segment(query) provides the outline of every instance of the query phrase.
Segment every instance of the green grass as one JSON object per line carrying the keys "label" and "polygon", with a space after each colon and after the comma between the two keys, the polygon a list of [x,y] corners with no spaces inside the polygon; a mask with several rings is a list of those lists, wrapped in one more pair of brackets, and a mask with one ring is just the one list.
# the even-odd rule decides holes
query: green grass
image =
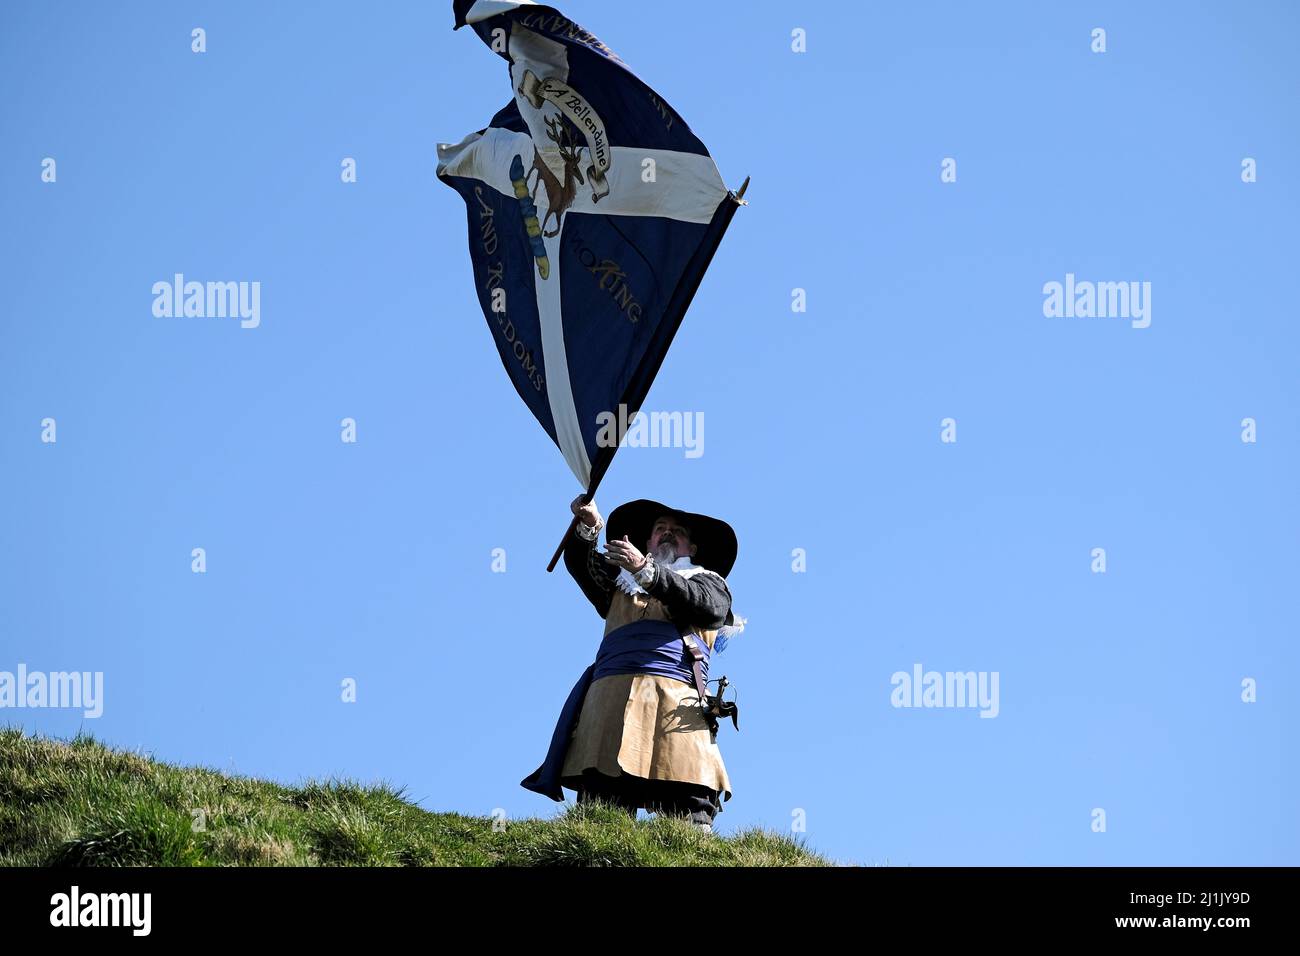
{"label": "green grass", "polygon": [[600,805],[568,805],[563,813],[546,820],[531,818],[493,823],[493,818],[424,811],[404,798],[402,790],[341,779],[290,786],[205,769],[168,765],[139,754],[113,749],[83,734],[67,742],[26,735],[21,728],[0,729],[0,866],[130,866],[285,865],[406,866],[832,866],[798,840],[756,827],[727,838],[697,831],[685,820],[655,817],[633,821],[624,812]]}

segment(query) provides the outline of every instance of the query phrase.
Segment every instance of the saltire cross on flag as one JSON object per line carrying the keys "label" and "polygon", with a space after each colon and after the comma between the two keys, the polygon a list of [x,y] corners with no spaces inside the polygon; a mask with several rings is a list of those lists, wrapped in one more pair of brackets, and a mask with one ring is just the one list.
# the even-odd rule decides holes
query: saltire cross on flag
{"label": "saltire cross on flag", "polygon": [[578,481],[592,493],[619,445],[600,427],[612,412],[622,429],[640,407],[727,226],[742,200],[725,186],[711,156],[680,116],[600,40],[549,6],[508,0],[454,0],[455,28],[467,25],[508,64],[513,98],[486,126],[455,145],[439,145],[437,175],[466,200],[473,276],[480,303],[504,365],[518,393],[559,448]]}

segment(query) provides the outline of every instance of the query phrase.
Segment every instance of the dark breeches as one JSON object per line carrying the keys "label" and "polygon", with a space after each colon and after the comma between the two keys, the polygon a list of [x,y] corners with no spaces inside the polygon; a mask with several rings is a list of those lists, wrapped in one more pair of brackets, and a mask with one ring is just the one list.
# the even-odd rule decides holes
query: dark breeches
{"label": "dark breeches", "polygon": [[649,812],[688,817],[695,824],[711,824],[721,807],[717,792],[703,785],[676,781],[647,779],[624,773],[617,777],[612,777],[587,768],[580,782],[575,781],[578,792],[577,802],[581,804],[599,800],[613,804],[627,811],[635,819],[638,807],[643,807]]}

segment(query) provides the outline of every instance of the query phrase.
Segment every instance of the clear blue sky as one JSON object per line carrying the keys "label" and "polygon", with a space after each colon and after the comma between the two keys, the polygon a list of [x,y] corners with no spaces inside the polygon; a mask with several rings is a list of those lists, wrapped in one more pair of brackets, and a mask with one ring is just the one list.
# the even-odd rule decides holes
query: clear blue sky
{"label": "clear blue sky", "polygon": [[[603,510],[644,495],[727,518],[741,539],[731,590],[752,626],[716,662],[739,687],[742,732],[720,736],[735,792],[717,825],[785,828],[802,808],[811,845],[843,861],[903,864],[1300,864],[1296,817],[1298,448],[1296,275],[1300,75],[1292,4],[657,3],[654,7],[572,0],[560,8],[611,46],[688,120],[733,188],[754,179],[645,407],[705,413],[705,451],[623,449],[597,498]],[[559,807],[517,785],[541,761],[560,703],[598,645],[601,623],[565,575],[543,573],[578,490],[561,457],[509,386],[471,286],[463,201],[434,177],[435,147],[483,127],[510,94],[505,68],[468,29],[452,33],[451,3],[155,4],[6,3],[0,13],[0,303],[0,669],[104,671],[105,716],[58,710],[0,711],[0,722],[67,737],[83,726],[111,744],[285,782],[336,775],[398,783],[427,809],[548,816]],[[194,279],[261,282],[261,322],[153,317],[151,285],[179,271]],[[890,707],[892,673],[924,669],[999,672],[1001,713]],[[1042,286],[1066,277],[1152,283],[1150,328],[1114,318],[1045,318]],[[357,159],[358,183],[340,183],[342,158]],[[358,443],[340,442],[342,418],[357,419]],[[344,677],[358,681],[358,703],[339,702]],[[1107,53],[1090,52],[1092,28],[1107,29]],[[206,28],[208,53],[190,52],[194,26]],[[1242,158],[1257,159],[1258,183],[1241,182]],[[957,159],[957,183],[940,183],[943,158]],[[57,444],[40,442],[44,417],[57,419]],[[939,441],[944,417],[957,420],[957,443]],[[190,572],[194,547],[207,549],[207,573]],[[491,573],[492,548],[505,548],[508,572]],[[43,158],[57,160],[57,183],[40,182]],[[1256,419],[1258,442],[1241,442],[1242,418]],[[807,53],[790,51],[793,28],[807,30]],[[1257,680],[1258,702],[1242,703],[1242,679]],[[1092,573],[1092,549],[1106,548],[1107,573]],[[791,311],[793,288],[807,289],[807,312]]]}

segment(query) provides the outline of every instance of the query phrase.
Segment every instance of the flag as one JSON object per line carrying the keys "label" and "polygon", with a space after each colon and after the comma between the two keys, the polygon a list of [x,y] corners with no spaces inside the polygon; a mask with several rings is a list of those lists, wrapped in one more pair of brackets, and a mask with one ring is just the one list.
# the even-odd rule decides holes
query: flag
{"label": "flag", "polygon": [[608,467],[629,420],[638,411],[740,199],[725,186],[710,154],[680,116],[600,40],[549,6],[509,0],[454,0],[455,28],[468,25],[508,64],[512,98],[485,127],[453,145],[439,145],[437,176],[465,199],[474,284],[492,337],[515,389],[558,447],[581,485],[593,492]]}

